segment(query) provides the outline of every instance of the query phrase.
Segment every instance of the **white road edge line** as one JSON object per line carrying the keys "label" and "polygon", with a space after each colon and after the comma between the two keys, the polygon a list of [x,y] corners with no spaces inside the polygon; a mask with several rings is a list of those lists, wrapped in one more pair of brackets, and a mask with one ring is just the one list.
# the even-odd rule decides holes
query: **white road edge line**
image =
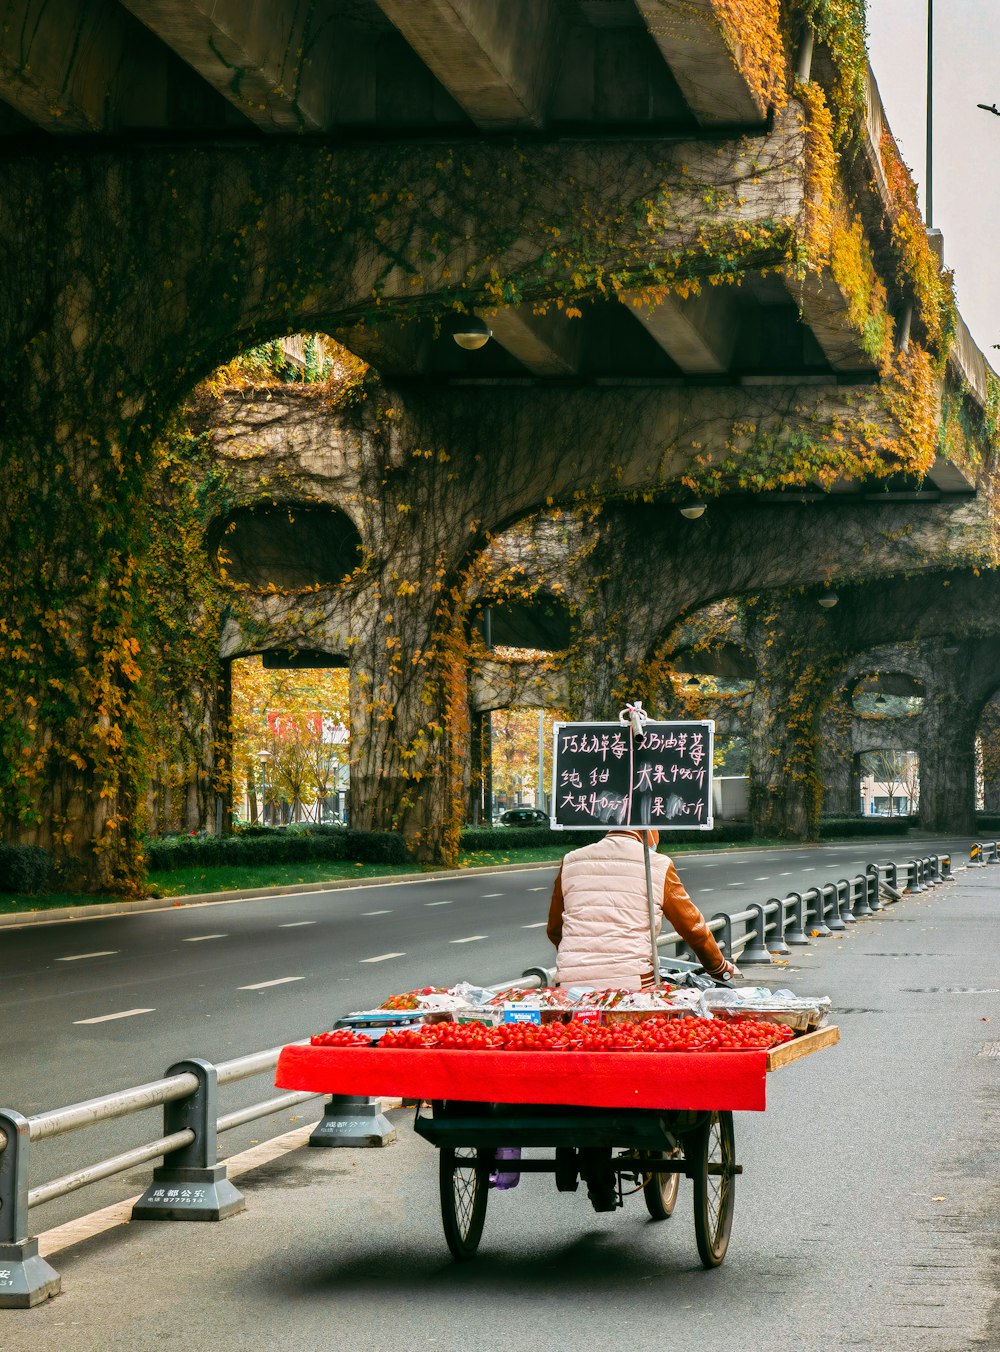
{"label": "white road edge line", "polygon": [[70,962],[103,956],[115,955],[121,950],[104,950],[95,952],[60,957],[55,959],[55,961],[64,962]]}
{"label": "white road edge line", "polygon": [[489,937],[485,935],[476,935],[450,941],[453,944],[462,944],[477,941],[484,940]]}
{"label": "white road edge line", "polygon": [[305,978],[301,976],[293,976],[265,981],[239,987],[236,989],[252,991],[264,989],[303,980]]}
{"label": "white road edge line", "polygon": [[404,956],[406,955],[402,952],[391,952],[360,960],[363,963],[375,963]]}
{"label": "white road edge line", "polygon": [[154,1012],[154,1008],[137,1008],[119,1012],[106,1015],[73,1021],[75,1025],[92,1025]]}

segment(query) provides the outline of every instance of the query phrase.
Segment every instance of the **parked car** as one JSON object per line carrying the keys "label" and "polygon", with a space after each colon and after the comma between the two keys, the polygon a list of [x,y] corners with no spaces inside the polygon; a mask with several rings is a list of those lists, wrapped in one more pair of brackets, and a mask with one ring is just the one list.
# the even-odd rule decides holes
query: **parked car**
{"label": "parked car", "polygon": [[536,808],[524,807],[509,809],[499,816],[497,824],[506,826],[519,827],[540,827],[549,825],[549,816],[543,811]]}

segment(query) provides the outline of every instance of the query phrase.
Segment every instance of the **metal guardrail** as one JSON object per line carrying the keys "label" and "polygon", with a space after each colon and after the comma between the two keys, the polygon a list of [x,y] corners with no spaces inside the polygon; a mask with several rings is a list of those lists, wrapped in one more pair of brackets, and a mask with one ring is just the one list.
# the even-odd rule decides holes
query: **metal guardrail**
{"label": "metal guardrail", "polygon": [[[285,1093],[219,1116],[217,1088],[268,1073],[275,1067],[281,1048],[275,1047],[214,1065],[197,1058],[171,1066],[164,1078],[26,1118],[11,1109],[0,1109],[0,1308],[27,1308],[58,1292],[60,1278],[37,1251],[37,1240],[30,1237],[28,1213],[33,1208],[153,1160],[163,1159],[146,1191],[133,1208],[134,1219],[219,1220],[242,1209],[245,1203],[216,1159],[219,1134],[321,1096],[306,1092]],[[766,964],[794,948],[838,932],[898,901],[903,894],[919,892],[952,878],[951,856],[930,856],[867,866],[865,873],[751,905],[732,915],[718,913],[708,924],[727,957],[745,965]],[[40,1142],[156,1107],[164,1109],[163,1134],[146,1143],[30,1189],[30,1147]],[[311,1145],[382,1144],[395,1134],[375,1100],[333,1096],[310,1140]],[[515,985],[530,989],[551,982],[550,969],[537,967],[489,989]],[[972,867],[1000,863],[1000,842],[974,842],[971,853]],[[673,931],[661,935],[657,943],[680,959],[687,950],[683,938]]]}

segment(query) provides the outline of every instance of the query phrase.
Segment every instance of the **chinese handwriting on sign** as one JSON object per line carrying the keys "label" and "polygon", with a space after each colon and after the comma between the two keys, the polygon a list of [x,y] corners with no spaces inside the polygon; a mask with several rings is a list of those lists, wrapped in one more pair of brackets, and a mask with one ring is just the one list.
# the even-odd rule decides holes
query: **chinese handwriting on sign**
{"label": "chinese handwriting on sign", "polygon": [[561,734],[561,753],[598,755],[605,762],[609,754],[616,760],[620,761],[627,755],[629,750],[627,737],[623,733],[601,734],[574,733]]}

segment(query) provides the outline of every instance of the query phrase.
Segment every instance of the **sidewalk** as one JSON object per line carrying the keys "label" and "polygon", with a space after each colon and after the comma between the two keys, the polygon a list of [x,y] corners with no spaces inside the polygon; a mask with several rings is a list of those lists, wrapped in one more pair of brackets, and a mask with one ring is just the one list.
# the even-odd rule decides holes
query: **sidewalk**
{"label": "sidewalk", "polygon": [[144,1352],[170,1345],[187,1352],[295,1347],[296,1352],[494,1349],[513,1340],[542,1352],[605,1352],[645,1344],[697,1352],[739,1346],[770,1352],[832,1352],[855,1347],[891,1352],[966,1352],[1000,1347],[998,1312],[1000,1004],[997,951],[1000,869],[962,872],[959,881],[905,900],[851,930],[796,951],[790,969],[753,968],[770,983],[833,996],[842,1045],[770,1076],[768,1112],[737,1117],[737,1153],[742,1165],[730,1253],[718,1272],[702,1272],[695,1250],[687,1181],[672,1220],[653,1225],[637,1197],[613,1216],[593,1214],[582,1195],[558,1195],[549,1177],[529,1176],[512,1192],[492,1195],[479,1259],[454,1265],[440,1233],[435,1152],[408,1129],[409,1113],[396,1112],[399,1142],[381,1151],[297,1150],[238,1179],[248,1210],[221,1225],[136,1222],[50,1256],[63,1281],[63,1295],[31,1311],[0,1311],[0,1348],[50,1352]]}

